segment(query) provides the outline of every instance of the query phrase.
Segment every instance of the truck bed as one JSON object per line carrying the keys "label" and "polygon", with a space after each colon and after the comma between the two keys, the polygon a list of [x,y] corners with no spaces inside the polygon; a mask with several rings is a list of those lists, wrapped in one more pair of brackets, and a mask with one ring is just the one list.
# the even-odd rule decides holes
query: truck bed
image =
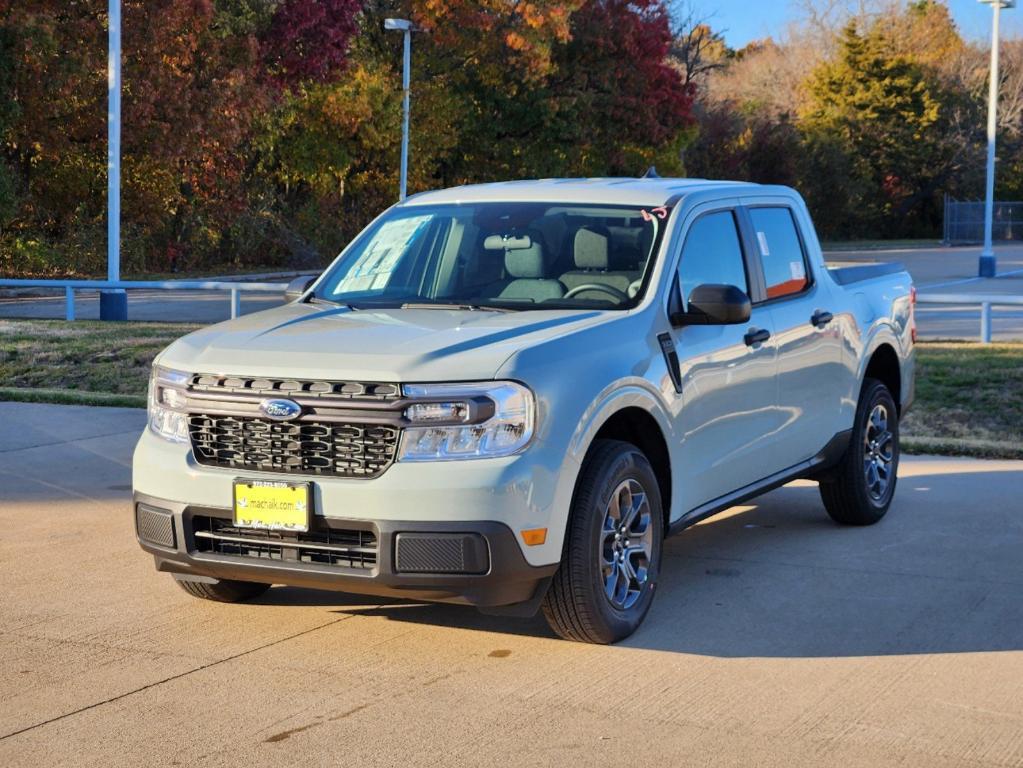
{"label": "truck bed", "polygon": [[905,266],[899,262],[877,262],[879,263],[861,264],[846,266],[828,266],[828,271],[838,284],[843,286],[905,271]]}

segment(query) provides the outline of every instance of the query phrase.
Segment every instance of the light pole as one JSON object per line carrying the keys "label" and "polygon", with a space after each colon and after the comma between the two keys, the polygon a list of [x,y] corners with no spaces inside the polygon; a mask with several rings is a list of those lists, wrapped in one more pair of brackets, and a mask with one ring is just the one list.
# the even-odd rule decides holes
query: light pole
{"label": "light pole", "polygon": [[979,0],[991,6],[993,11],[988,113],[987,130],[987,153],[984,240],[984,245],[979,260],[978,273],[979,277],[994,277],[997,269],[996,259],[992,244],[997,120],[997,108],[999,85],[999,30],[1000,12],[1002,8],[1013,8],[1017,0]]}
{"label": "light pole", "polygon": [[403,91],[403,105],[402,138],[400,165],[400,183],[399,200],[406,199],[407,185],[409,129],[410,97],[410,75],[411,33],[415,29],[409,20],[393,18],[389,18],[384,21],[384,30],[397,30],[403,32],[403,75],[402,79]]}
{"label": "light pole", "polygon": [[[107,225],[108,281],[115,282],[120,280],[120,174],[121,102],[121,0],[109,0],[108,13],[108,175]],[[108,290],[100,292],[100,320],[127,320],[127,297],[124,290]]]}

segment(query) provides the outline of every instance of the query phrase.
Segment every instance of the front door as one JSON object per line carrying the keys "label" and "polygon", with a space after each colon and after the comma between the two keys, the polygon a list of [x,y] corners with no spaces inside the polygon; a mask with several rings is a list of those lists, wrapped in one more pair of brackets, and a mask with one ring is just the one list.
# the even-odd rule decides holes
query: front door
{"label": "front door", "polygon": [[[770,309],[754,307],[749,323],[738,325],[690,325],[675,329],[673,335],[680,364],[683,404],[677,416],[681,459],[676,475],[685,513],[778,471],[773,454],[772,434],[779,428],[779,415],[776,405],[776,350]],[[688,306],[689,293],[698,285],[711,283],[735,285],[750,294],[742,242],[734,209],[705,212],[693,222],[686,236],[678,268],[682,297]]]}

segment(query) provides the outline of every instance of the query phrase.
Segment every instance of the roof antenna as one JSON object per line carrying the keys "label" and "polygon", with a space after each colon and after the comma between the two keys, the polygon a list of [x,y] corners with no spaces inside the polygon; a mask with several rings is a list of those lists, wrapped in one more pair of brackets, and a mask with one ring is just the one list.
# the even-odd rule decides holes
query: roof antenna
{"label": "roof antenna", "polygon": [[657,172],[655,166],[650,166],[643,176],[640,178],[654,179],[661,178]]}

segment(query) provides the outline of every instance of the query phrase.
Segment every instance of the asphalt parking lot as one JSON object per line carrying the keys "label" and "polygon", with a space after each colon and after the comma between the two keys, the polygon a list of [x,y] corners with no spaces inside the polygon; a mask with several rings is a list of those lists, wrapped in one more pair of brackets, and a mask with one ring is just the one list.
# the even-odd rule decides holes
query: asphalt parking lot
{"label": "asphalt parking lot", "polygon": [[256,604],[218,605],[189,598],[135,545],[130,509],[130,458],[145,415],[137,410],[0,403],[0,766],[262,765],[479,766],[663,765],[668,766],[1020,766],[1023,760],[1023,462],[907,457],[893,509],[881,525],[843,530],[827,520],[812,483],[795,483],[697,526],[669,542],[661,589],[644,627],[616,648],[587,646],[556,640],[541,620],[489,618],[465,609],[277,587]]}

